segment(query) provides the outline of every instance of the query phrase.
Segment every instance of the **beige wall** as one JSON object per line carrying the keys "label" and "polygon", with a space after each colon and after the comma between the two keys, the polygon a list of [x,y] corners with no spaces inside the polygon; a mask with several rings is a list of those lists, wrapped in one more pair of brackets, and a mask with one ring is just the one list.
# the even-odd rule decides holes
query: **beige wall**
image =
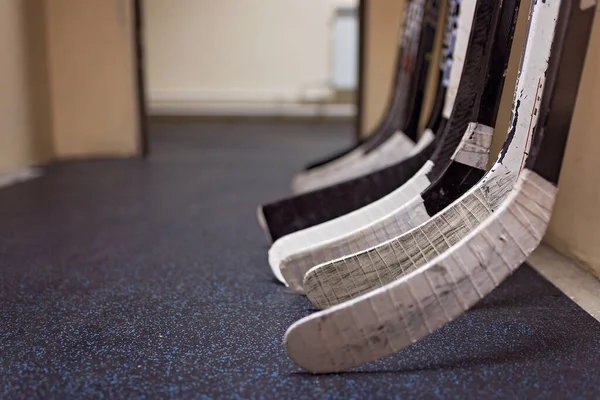
{"label": "beige wall", "polygon": [[40,0],[23,1],[19,0],[2,0],[0,4],[0,83],[0,174],[12,172],[31,165],[45,162],[51,157],[52,149],[49,127],[49,119],[47,83],[45,70],[44,21]]}
{"label": "beige wall", "polygon": [[53,115],[52,124],[55,154],[58,158],[71,157],[130,155],[137,154],[139,137],[134,59],[132,2],[128,0],[83,1],[79,0],[54,0],[45,2],[46,8],[51,97]]}
{"label": "beige wall", "polygon": [[54,159],[93,156],[132,155],[138,153],[138,116],[133,54],[131,1],[125,0],[81,1],[75,0],[2,0],[0,4],[0,125],[0,175]]}
{"label": "beige wall", "polygon": [[364,39],[363,80],[363,93],[361,101],[362,113],[362,123],[361,132],[362,136],[368,135],[377,125],[383,116],[389,99],[392,83],[400,33],[400,25],[406,0],[370,0],[365,3],[366,26]]}
{"label": "beige wall", "polygon": [[336,5],[357,5],[357,0],[153,0],[144,0],[144,12],[148,94],[151,107],[180,103],[301,102],[305,100],[320,100],[331,95],[328,85],[331,75],[331,21]]}
{"label": "beige wall", "polygon": [[578,98],[559,185],[559,192],[550,226],[546,238],[548,242],[591,270],[600,278],[600,111],[600,13],[597,13]]}

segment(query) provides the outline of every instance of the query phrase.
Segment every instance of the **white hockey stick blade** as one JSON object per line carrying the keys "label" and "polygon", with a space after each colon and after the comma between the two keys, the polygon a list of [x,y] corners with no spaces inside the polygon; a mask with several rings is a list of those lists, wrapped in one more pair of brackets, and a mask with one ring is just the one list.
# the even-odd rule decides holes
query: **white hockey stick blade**
{"label": "white hockey stick blade", "polygon": [[348,302],[314,314],[294,323],[285,334],[284,345],[289,355],[298,365],[313,373],[327,373],[343,371],[394,353],[420,340],[461,315],[491,291],[515,270],[539,244],[549,221],[556,190],[555,186],[529,170],[524,170],[515,189],[492,218],[488,219],[456,246],[460,253],[450,251],[427,265],[390,284]]}
{"label": "white hockey stick blade", "polygon": [[[416,194],[412,199],[386,216],[377,219],[359,229],[348,231],[339,236],[303,249],[284,258],[280,263],[279,269],[285,280],[293,291],[300,294],[304,294],[303,282],[305,275],[312,267],[362,251],[403,234],[425,222],[432,217],[427,211],[419,194]],[[463,164],[482,169],[487,165],[493,134],[493,128],[475,123],[471,123],[451,160],[461,160]],[[414,181],[409,181],[405,186],[410,183],[426,181],[417,176]],[[405,193],[418,188],[412,185],[404,189]]]}
{"label": "white hockey stick blade", "polygon": [[396,163],[402,161],[410,156],[416,144],[402,132],[396,132],[384,142],[372,151],[366,154],[362,153],[360,149],[355,150],[347,156],[321,167],[298,173],[293,179],[292,184],[292,191],[297,194],[319,189],[328,186],[379,170]]}

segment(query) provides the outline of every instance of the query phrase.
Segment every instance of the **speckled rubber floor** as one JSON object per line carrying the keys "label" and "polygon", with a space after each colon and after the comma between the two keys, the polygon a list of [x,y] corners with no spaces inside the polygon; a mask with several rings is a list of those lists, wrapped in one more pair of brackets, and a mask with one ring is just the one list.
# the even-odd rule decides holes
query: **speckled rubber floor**
{"label": "speckled rubber floor", "polygon": [[403,352],[345,374],[314,377],[303,372],[288,359],[281,345],[284,330],[294,321],[312,312],[306,299],[293,295],[273,281],[267,262],[267,243],[255,219],[256,205],[287,193],[290,176],[307,162],[350,144],[351,127],[342,125],[176,124],[162,123],[153,126],[153,156],[147,161],[125,160],[64,163],[48,168],[44,177],[0,191],[0,398],[316,398],[332,399],[403,398],[460,398],[513,399],[600,398],[600,324],[528,267],[524,267],[468,314]]}

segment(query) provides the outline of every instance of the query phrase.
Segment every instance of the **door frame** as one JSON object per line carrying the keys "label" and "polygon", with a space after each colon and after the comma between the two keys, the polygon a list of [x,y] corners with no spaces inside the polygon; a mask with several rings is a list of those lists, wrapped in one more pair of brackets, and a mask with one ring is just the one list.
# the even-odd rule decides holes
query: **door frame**
{"label": "door frame", "polygon": [[143,11],[142,0],[133,0],[133,15],[134,21],[133,36],[135,56],[134,63],[137,87],[138,111],[139,137],[139,150],[141,157],[145,158],[149,155],[150,149],[148,126],[148,120],[146,100],[145,74],[143,28]]}

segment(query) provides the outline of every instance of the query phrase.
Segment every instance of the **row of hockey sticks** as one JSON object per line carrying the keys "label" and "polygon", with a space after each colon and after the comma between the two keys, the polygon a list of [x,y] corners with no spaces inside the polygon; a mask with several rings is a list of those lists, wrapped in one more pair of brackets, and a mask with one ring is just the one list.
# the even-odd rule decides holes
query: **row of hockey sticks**
{"label": "row of hockey sticks", "polygon": [[[525,45],[522,51],[508,134],[496,162],[487,169],[491,144],[521,0],[449,0],[443,24],[435,25],[442,1],[411,0],[406,9],[394,94],[386,117],[368,140],[304,169],[292,182],[296,195],[258,208],[259,224],[273,241],[268,260],[275,276],[297,294],[304,294],[316,306],[323,309],[293,324],[285,335],[285,346],[292,360],[311,372],[343,371],[403,349],[460,316],[490,292],[523,263],[540,242],[549,221],[597,2],[592,0],[561,0],[531,1]],[[444,31],[437,95],[425,134],[414,144],[415,115],[420,114],[423,87],[436,28]]]}

